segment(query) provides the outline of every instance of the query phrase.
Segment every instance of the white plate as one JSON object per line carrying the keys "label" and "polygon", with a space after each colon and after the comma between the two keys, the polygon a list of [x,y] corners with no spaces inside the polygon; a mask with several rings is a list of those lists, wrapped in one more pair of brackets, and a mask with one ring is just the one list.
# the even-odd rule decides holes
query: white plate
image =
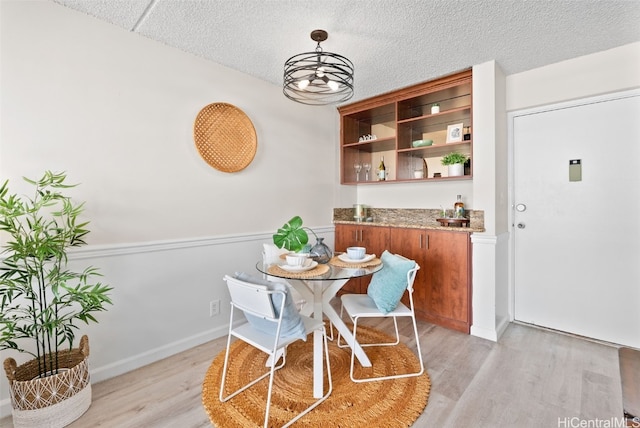
{"label": "white plate", "polygon": [[310,265],[306,266],[300,266],[280,265],[279,267],[286,271],[291,272],[304,272],[310,270],[314,268],[318,265],[318,262],[314,261],[312,261]]}
{"label": "white plate", "polygon": [[347,263],[362,263],[367,262],[374,259],[375,258],[375,254],[370,254],[366,255],[363,259],[356,260],[349,258],[347,254],[344,253],[339,255],[338,254],[338,258],[343,261]]}

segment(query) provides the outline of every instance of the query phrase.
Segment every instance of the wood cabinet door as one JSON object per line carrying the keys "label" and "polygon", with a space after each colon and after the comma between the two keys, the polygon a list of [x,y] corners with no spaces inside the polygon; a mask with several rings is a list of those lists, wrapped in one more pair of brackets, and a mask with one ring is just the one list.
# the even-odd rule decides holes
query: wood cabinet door
{"label": "wood cabinet door", "polygon": [[367,254],[376,254],[377,257],[380,257],[383,251],[389,248],[389,227],[371,226],[362,226],[361,239],[358,245],[365,247]]}
{"label": "wood cabinet door", "polygon": [[[471,295],[470,290],[470,241],[468,233],[414,229],[390,228],[391,242],[391,251],[416,261],[421,267],[416,276],[414,284],[414,304],[417,317],[445,327],[468,333],[471,321],[470,316]],[[402,301],[408,305],[408,299],[405,294]]]}
{"label": "wood cabinet door", "polygon": [[[346,252],[346,248],[352,246],[357,246],[359,245],[358,241],[360,232],[360,227],[357,225],[352,225],[338,224],[335,228],[335,253]],[[342,288],[338,294],[351,293],[357,294],[361,292],[361,280],[358,278],[354,278],[349,280]]]}
{"label": "wood cabinet door", "polygon": [[350,246],[359,246],[358,240],[360,235],[360,226],[356,225],[352,225],[338,224],[335,228],[335,252],[346,252],[346,248]]}
{"label": "wood cabinet door", "polygon": [[[427,234],[426,230],[416,229],[390,228],[391,252],[401,255],[416,262],[420,267],[416,275],[414,283],[414,292],[413,296],[415,309],[418,316],[422,318],[427,309],[427,290],[426,275],[425,271],[428,263],[426,246],[427,242]],[[407,292],[401,300],[405,305],[409,304]]]}
{"label": "wood cabinet door", "polygon": [[426,280],[428,287],[426,299],[427,315],[428,319],[444,326],[468,333],[471,321],[470,316],[471,295],[470,290],[470,239],[468,233],[462,233],[443,231],[428,231],[428,257],[426,273]]}
{"label": "wood cabinet door", "polygon": [[[385,250],[389,248],[390,242],[389,243],[390,228],[378,226],[361,226],[361,238],[358,245],[366,248],[367,254],[374,254],[379,258]],[[372,276],[368,276],[361,279],[360,293],[367,293],[368,286],[371,280]]]}
{"label": "wood cabinet door", "polygon": [[[352,225],[338,224],[335,228],[335,252],[346,252],[346,248],[350,246],[362,246],[366,248],[368,254],[374,253],[379,257],[389,244],[389,228],[385,227],[364,225]],[[340,293],[366,293],[371,277],[367,277],[354,279],[349,280],[342,289]]]}

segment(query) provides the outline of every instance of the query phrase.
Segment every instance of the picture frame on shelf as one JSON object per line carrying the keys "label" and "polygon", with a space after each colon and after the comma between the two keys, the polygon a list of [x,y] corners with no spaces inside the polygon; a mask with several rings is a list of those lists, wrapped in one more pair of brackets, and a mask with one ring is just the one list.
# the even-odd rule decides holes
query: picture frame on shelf
{"label": "picture frame on shelf", "polygon": [[463,122],[458,124],[448,125],[447,130],[446,143],[454,143],[463,141]]}

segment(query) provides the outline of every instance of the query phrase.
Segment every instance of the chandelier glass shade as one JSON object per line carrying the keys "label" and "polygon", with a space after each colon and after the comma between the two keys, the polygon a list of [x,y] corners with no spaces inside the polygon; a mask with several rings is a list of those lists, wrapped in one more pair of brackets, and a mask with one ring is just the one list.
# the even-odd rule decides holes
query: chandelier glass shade
{"label": "chandelier glass shade", "polygon": [[311,34],[311,39],[317,42],[317,46],[314,52],[307,52],[292,56],[284,64],[284,79],[283,92],[287,98],[300,103],[310,105],[324,105],[340,103],[350,99],[353,95],[353,81],[354,71],[353,62],[341,55],[323,51],[319,44],[329,36],[325,30],[314,30]]}

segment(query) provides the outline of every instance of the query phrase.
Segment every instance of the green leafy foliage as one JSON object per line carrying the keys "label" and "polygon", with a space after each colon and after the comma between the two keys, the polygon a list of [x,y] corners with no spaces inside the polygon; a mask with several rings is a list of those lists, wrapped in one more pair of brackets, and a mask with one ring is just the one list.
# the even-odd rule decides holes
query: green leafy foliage
{"label": "green leafy foliage", "polygon": [[297,252],[304,248],[308,242],[309,239],[306,230],[310,231],[317,237],[313,230],[302,226],[303,222],[300,216],[295,216],[276,231],[276,234],[273,235],[273,241],[276,246],[280,248],[284,248],[290,251]]}
{"label": "green leafy foliage", "polygon": [[[76,186],[65,184],[66,174],[47,171],[40,180],[24,179],[36,188],[32,198],[9,194],[8,179],[0,188],[0,230],[9,236],[2,250],[3,259],[0,269],[0,349],[12,349],[39,358],[47,353],[55,353],[65,343],[71,348],[80,323],[98,322],[92,313],[106,310],[106,305],[112,303],[108,295],[112,288],[96,280],[101,275],[95,267],[87,267],[81,273],[67,269],[67,253],[70,248],[85,245],[85,238],[89,232],[87,228],[88,222],[78,221],[84,209],[84,203],[77,204],[60,191]],[[24,340],[35,341],[35,351],[27,350],[22,346]],[[56,372],[59,367],[39,367],[41,376],[48,371]],[[55,358],[51,364],[58,363]]]}
{"label": "green leafy foliage", "polygon": [[460,153],[456,152],[454,152],[446,155],[442,158],[441,163],[442,165],[446,165],[463,164],[466,162],[469,157]]}

